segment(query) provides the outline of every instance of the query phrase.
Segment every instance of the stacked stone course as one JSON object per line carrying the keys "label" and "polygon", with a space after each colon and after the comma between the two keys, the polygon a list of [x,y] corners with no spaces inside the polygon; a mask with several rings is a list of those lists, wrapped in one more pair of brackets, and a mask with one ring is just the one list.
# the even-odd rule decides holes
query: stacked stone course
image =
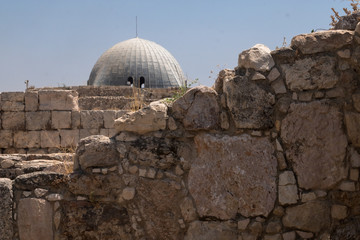
{"label": "stacked stone course", "polygon": [[[1,202],[14,206],[10,210],[1,205],[0,212],[4,214],[0,222],[0,233],[13,234],[11,239],[36,239],[35,232],[41,232],[42,239],[192,239],[283,240],[310,239],[358,239],[360,235],[360,186],[359,179],[360,157],[360,96],[360,23],[355,30],[335,30],[295,36],[290,47],[271,51],[262,44],[240,53],[238,65],[234,70],[222,70],[213,88],[205,87],[194,87],[173,103],[157,101],[135,112],[128,112],[109,124],[116,129],[116,135],[110,138],[101,134],[80,139],[74,158],[74,172],[70,174],[38,171],[17,176],[13,181],[0,180]],[[99,128],[100,114],[80,111],[80,123],[91,128]],[[9,159],[1,159],[1,166],[11,166]],[[7,224],[9,216],[15,225]],[[6,103],[19,107],[19,103]]]}

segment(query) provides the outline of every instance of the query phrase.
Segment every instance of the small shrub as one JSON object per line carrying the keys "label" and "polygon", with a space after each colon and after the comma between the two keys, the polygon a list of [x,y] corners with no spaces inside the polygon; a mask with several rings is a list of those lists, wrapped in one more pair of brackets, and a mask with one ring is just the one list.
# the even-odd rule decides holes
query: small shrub
{"label": "small shrub", "polygon": [[[360,0],[349,0],[352,10],[348,10],[347,8],[343,8],[343,10],[347,16],[351,15],[352,14],[360,11]],[[339,21],[341,18],[341,17],[337,11],[333,8],[330,9],[333,11],[334,15],[332,15],[330,16],[332,21],[330,24],[331,26],[335,26]]]}

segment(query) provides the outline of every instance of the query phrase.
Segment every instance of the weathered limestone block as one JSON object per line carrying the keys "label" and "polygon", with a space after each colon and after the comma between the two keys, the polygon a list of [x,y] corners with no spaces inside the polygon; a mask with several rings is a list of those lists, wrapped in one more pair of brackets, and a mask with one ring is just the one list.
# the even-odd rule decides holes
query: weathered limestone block
{"label": "weathered limestone block", "polygon": [[13,134],[11,130],[0,130],[0,148],[9,148],[13,146]]}
{"label": "weathered limestone block", "polygon": [[360,147],[360,113],[346,112],[345,115],[345,123],[349,139],[353,145],[353,146],[358,147]]}
{"label": "weathered limestone block", "polygon": [[275,64],[273,59],[270,53],[271,51],[269,48],[262,44],[257,44],[251,48],[240,53],[238,61],[238,67],[243,68],[252,68],[256,70],[257,71],[269,71]]}
{"label": "weathered limestone block", "polygon": [[216,79],[214,84],[212,88],[219,94],[222,94],[223,90],[223,82],[227,80],[225,79],[230,79],[234,78],[235,74],[235,71],[232,69],[224,69],[220,71],[217,79]]}
{"label": "weathered limestone block", "polygon": [[101,110],[85,110],[80,112],[81,118],[81,124],[82,128],[87,129],[98,129],[102,128],[104,124],[103,115],[103,111]]}
{"label": "weathered limestone block", "polygon": [[168,116],[167,113],[167,106],[159,100],[155,102],[151,102],[149,106],[143,108],[135,112],[129,112],[126,114],[115,120],[114,126],[118,132],[125,131],[134,132],[140,134],[144,134],[150,132],[166,129],[166,121]]}
{"label": "weathered limestone block", "polygon": [[301,230],[313,232],[319,232],[324,229],[328,228],[330,225],[330,207],[328,203],[324,201],[312,201],[303,204],[292,207],[288,207],[286,210],[286,213],[282,220],[285,227],[294,228]]}
{"label": "weathered limestone block", "polygon": [[19,102],[24,102],[24,92],[5,92],[1,93],[1,101]]}
{"label": "weathered limestone block", "polygon": [[[51,172],[38,171],[34,172],[20,175],[15,179],[15,187],[18,189],[25,190],[30,191],[28,190],[33,190],[37,188],[49,188],[50,186],[57,185],[57,187],[61,186],[60,183],[64,183],[66,179],[64,175],[59,173]],[[43,160],[44,165],[46,164],[46,160]],[[31,162],[27,164],[31,165]]]}
{"label": "weathered limestone block", "polygon": [[289,113],[282,122],[281,129],[281,135],[283,143],[286,147],[287,160],[291,161],[298,180],[298,184],[301,188],[310,189],[329,189],[339,182],[347,176],[347,167],[344,162],[346,152],[347,140],[342,128],[341,113],[336,107],[332,107],[324,103],[316,102],[305,104],[291,104]]}
{"label": "weathered limestone block", "polygon": [[40,146],[41,141],[40,138],[40,131],[19,131],[14,133],[14,147],[19,148],[39,148]]}
{"label": "weathered limestone block", "polygon": [[298,198],[298,192],[294,175],[295,174],[291,171],[283,171],[279,176],[279,190],[278,188],[279,194],[279,202],[281,205],[290,204],[294,204],[297,202]]}
{"label": "weathered limestone block", "polygon": [[104,128],[110,129],[114,128],[114,123],[115,119],[119,118],[127,113],[127,111],[119,110],[104,110],[103,113],[104,124]]}
{"label": "weathered limestone block", "polygon": [[303,54],[311,54],[328,51],[334,51],[341,48],[346,45],[351,44],[353,37],[353,32],[344,30],[331,30],[327,31],[316,32],[309,34],[302,34],[294,37],[291,42],[291,48],[295,49],[299,49]]}
{"label": "weathered limestone block", "polygon": [[80,139],[81,139],[94,135],[99,135],[100,132],[99,129],[79,129],[80,131]]}
{"label": "weathered limestone block", "polygon": [[283,80],[281,79],[277,79],[277,80],[271,83],[271,87],[272,87],[276,95],[277,94],[283,94],[287,92],[287,90]]}
{"label": "weathered limestone block", "polygon": [[190,224],[187,232],[184,239],[187,240],[220,240],[218,239],[225,240],[237,240],[237,233],[236,229],[235,229],[227,223],[220,222],[202,221],[195,221]]}
{"label": "weathered limestone block", "polygon": [[72,112],[70,111],[52,111],[51,116],[51,127],[54,129],[58,129],[71,128],[71,116]]}
{"label": "weathered limestone block", "polygon": [[4,130],[24,130],[25,128],[25,113],[23,112],[3,112],[1,116],[2,118],[2,126]]}
{"label": "weathered limestone block", "polygon": [[37,111],[39,107],[38,93],[36,92],[32,92],[29,91],[25,92],[25,111]]}
{"label": "weathered limestone block", "polygon": [[193,202],[191,198],[187,197],[181,202],[181,203],[180,207],[181,211],[183,217],[186,222],[190,222],[194,221],[197,217],[196,209]]}
{"label": "weathered limestone block", "polygon": [[270,93],[262,89],[254,83],[243,77],[239,77],[239,76],[231,79],[227,79],[224,83],[223,90],[226,96],[227,106],[229,110],[237,128],[267,128],[273,125],[272,115],[273,109],[273,105],[275,102],[274,96]]}
{"label": "weathered limestone block", "polygon": [[13,199],[12,182],[10,179],[6,178],[0,178],[0,235],[2,240],[12,240],[14,231],[13,230],[13,223],[12,225],[13,219],[12,217],[13,213],[12,209],[13,202],[12,197]]}
{"label": "weathered limestone block", "polygon": [[189,191],[195,202],[200,217],[211,216],[225,220],[234,218],[238,212],[246,217],[262,215],[267,216],[273,209],[277,194],[276,190],[277,160],[273,155],[274,147],[267,138],[252,137],[248,135],[235,136],[234,137],[204,134],[195,137],[195,142],[199,156],[193,160],[190,170],[188,180]]}
{"label": "weathered limestone block", "polygon": [[78,103],[78,94],[76,91],[68,90],[43,90],[38,92],[39,98],[39,110],[72,110],[76,111],[79,110]]}
{"label": "weathered limestone block", "polygon": [[41,148],[60,148],[60,139],[59,132],[57,131],[47,131],[43,130],[45,131],[41,131]]}
{"label": "weathered limestone block", "polygon": [[65,147],[63,148],[70,147],[75,147],[78,143],[80,139],[80,133],[79,129],[75,129],[71,130],[60,130],[60,143],[61,147]]}
{"label": "weathered limestone block", "polygon": [[217,100],[217,95],[216,91],[211,88],[203,86],[198,86],[200,87],[195,87],[187,91],[185,95],[174,102],[173,107],[174,116],[178,119],[181,119],[185,128],[191,130],[212,129],[216,128],[219,124],[220,112],[219,114],[220,109]]}
{"label": "weathered limestone block", "polygon": [[[176,182],[168,180],[156,180],[145,178],[139,178],[138,185],[135,187],[137,192],[135,197],[132,201],[138,208],[139,211],[144,222],[144,232],[148,239],[171,239],[175,240],[184,238],[179,222],[182,217],[179,205],[185,196],[185,191],[176,187]],[[134,214],[132,210],[130,214]],[[151,221],[147,220],[151,219]]]}
{"label": "weathered limestone block", "polygon": [[9,111],[11,112],[24,111],[25,106],[23,102],[6,101],[2,101],[1,103],[1,107],[2,111]]}
{"label": "weathered limestone block", "polygon": [[53,240],[53,215],[52,208],[51,204],[47,201],[43,199],[26,198],[24,199],[20,199],[18,207],[18,228],[19,232],[20,240],[40,240],[38,239],[47,240]]}
{"label": "weathered limestone block", "polygon": [[71,124],[73,129],[77,129],[80,128],[81,122],[81,116],[80,111],[72,111],[71,122]]}
{"label": "weathered limestone block", "polygon": [[74,160],[74,170],[77,170],[78,168],[85,169],[89,167],[102,167],[111,166],[117,164],[119,160],[119,155],[116,149],[116,145],[114,141],[107,137],[100,135],[95,135],[81,139],[76,150],[76,154]]}
{"label": "weathered limestone block", "polygon": [[50,121],[51,115],[50,111],[39,111],[37,112],[27,112],[25,113],[26,117],[26,129],[29,130],[41,130],[50,129]]}
{"label": "weathered limestone block", "polygon": [[338,76],[335,72],[336,59],[334,57],[323,56],[319,57],[307,58],[297,60],[292,64],[286,64],[280,65],[285,75],[285,80],[288,88],[293,91],[298,91],[316,89],[328,89],[334,87],[339,80]]}

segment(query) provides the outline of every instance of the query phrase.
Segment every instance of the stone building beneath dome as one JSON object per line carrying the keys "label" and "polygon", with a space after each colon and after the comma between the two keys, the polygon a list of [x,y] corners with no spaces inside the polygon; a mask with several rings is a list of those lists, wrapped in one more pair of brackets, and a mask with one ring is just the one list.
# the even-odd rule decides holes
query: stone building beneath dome
{"label": "stone building beneath dome", "polygon": [[136,87],[149,88],[168,88],[184,86],[185,84],[185,78],[182,70],[179,64],[176,60],[165,48],[154,42],[136,37],[119,43],[118,43],[104,53],[97,61],[93,68],[87,83],[88,85],[99,86],[108,85],[112,86],[131,85]]}

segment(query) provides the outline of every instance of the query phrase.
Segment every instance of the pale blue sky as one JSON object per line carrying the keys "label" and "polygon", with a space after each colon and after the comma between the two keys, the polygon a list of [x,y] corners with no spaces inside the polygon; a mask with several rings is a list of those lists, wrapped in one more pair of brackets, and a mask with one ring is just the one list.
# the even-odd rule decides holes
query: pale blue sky
{"label": "pale blue sky", "polygon": [[234,0],[184,0],[180,1],[164,0],[42,0],[0,0],[0,91],[23,91],[25,87],[24,81],[28,79],[31,85],[38,87],[67,85],[68,86],[85,85],[93,66],[102,53],[119,42],[135,37],[135,17],[138,16],[138,29],[139,37],[156,42],[164,47],[177,59],[186,75],[191,79],[199,78],[199,84],[211,86],[218,71],[224,68],[234,68],[237,64],[238,53],[258,43],[262,43],[273,49],[282,45],[284,36],[289,44],[292,37],[302,33],[309,33],[313,29],[329,29],[331,6],[343,14],[342,7],[349,7],[349,2],[342,0],[254,0],[250,1]]}

